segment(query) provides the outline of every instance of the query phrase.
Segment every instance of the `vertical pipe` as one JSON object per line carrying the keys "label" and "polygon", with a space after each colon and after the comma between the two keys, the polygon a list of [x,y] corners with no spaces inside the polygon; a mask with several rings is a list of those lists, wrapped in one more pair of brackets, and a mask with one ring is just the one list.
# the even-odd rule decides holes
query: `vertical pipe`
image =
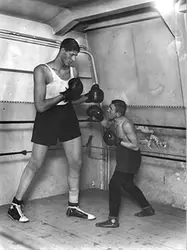
{"label": "vertical pipe", "polygon": [[110,170],[110,166],[111,168],[110,163],[110,151],[107,147],[107,184],[106,191],[108,189],[108,185],[110,180],[110,173],[111,175]]}
{"label": "vertical pipe", "polygon": [[[109,163],[108,155],[109,151],[107,148],[107,157],[106,155],[107,161],[107,169],[105,172],[105,162],[103,162],[101,167],[100,168],[100,179],[101,177],[100,185],[100,189],[102,190],[106,190],[108,187],[108,183],[109,179],[108,175],[111,174],[107,172],[109,172],[109,167],[111,166],[108,166],[108,161]],[[86,54],[90,57],[91,61],[91,65],[92,67],[94,80],[93,84],[97,84],[99,85],[96,69],[95,64],[94,58],[92,54],[88,51],[87,47],[86,47],[82,45],[79,47],[81,48],[80,52]],[[102,153],[104,157],[105,154],[104,149]],[[106,177],[107,175],[107,179],[106,181]],[[104,158],[103,156],[102,158]]]}
{"label": "vertical pipe", "polygon": [[88,55],[89,55],[89,56],[91,60],[92,67],[94,76],[94,82],[95,80],[94,84],[97,83],[95,84],[99,84],[98,81],[98,79],[96,71],[95,63],[93,55],[88,51],[86,47],[82,46],[80,46],[81,50],[81,51],[79,52],[84,53]]}

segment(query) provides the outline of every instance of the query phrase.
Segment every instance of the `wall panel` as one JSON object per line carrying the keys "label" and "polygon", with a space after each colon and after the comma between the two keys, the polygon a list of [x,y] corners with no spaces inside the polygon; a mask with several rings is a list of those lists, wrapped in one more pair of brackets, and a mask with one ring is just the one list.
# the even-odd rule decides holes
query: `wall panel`
{"label": "wall panel", "polygon": [[178,106],[183,105],[183,101],[182,97],[181,88],[180,76],[177,53],[175,46],[174,38],[167,28],[163,23],[162,19],[154,19],[154,21],[146,21],[132,26],[132,30],[134,46],[135,55],[137,67],[138,83],[137,96],[136,104],[132,97],[132,94],[130,99],[134,101],[132,104],[153,105],[167,105]]}
{"label": "wall panel", "polygon": [[181,91],[180,77],[178,63],[178,59],[173,36],[171,35],[161,19],[157,18],[152,20],[131,24],[123,25],[91,31],[87,35],[90,48],[96,60],[96,66],[99,76],[100,83],[107,93],[105,101],[107,103],[109,102],[108,98],[112,96],[113,90],[115,99],[119,97],[126,99],[127,103],[133,105],[160,105],[183,105],[183,101]]}
{"label": "wall panel", "polygon": [[[180,208],[185,208],[186,198],[184,194],[184,188],[186,184],[185,172],[186,168],[185,162],[186,156],[186,134],[184,128],[186,127],[185,120],[185,113],[178,56],[176,50],[174,38],[160,17],[152,19],[126,24],[121,24],[110,27],[94,29],[87,32],[88,44],[95,58],[99,81],[101,86],[105,93],[105,99],[103,105],[105,109],[112,99],[123,99],[129,106],[127,111],[127,115],[134,123],[145,125],[136,127],[142,153],[151,154],[171,158],[171,160],[150,158],[143,155],[142,165],[140,172],[137,177],[137,181],[149,199],[163,203],[167,203]],[[110,165],[108,170],[109,174],[108,183],[115,167],[115,152],[110,150]],[[174,126],[174,128],[169,129],[150,127],[145,127],[150,124],[164,126]],[[179,162],[173,159],[179,158]],[[171,185],[172,181],[174,184],[173,188]],[[175,130],[175,126],[180,128]]]}

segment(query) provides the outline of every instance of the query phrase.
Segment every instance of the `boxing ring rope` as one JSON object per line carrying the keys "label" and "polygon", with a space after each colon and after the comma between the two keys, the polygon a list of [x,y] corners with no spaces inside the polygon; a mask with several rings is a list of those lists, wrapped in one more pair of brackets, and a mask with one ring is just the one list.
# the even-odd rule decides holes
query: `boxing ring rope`
{"label": "boxing ring rope", "polygon": [[[30,120],[27,120],[23,121],[25,120],[21,121],[17,120],[15,121],[0,121],[0,124],[23,124],[34,123],[34,121],[32,120],[28,121]],[[92,120],[88,118],[89,119],[77,120],[80,122],[98,122],[93,120]]]}
{"label": "boxing ring rope", "polygon": [[[141,153],[141,155],[146,157],[155,158],[166,160],[168,160],[180,162],[186,162],[186,160],[184,159],[176,158],[164,157],[166,156],[153,155],[149,154]],[[159,155],[165,155],[163,153]]]}
{"label": "boxing ring rope", "polygon": [[[151,127],[157,128],[172,129],[182,130],[186,130],[186,128],[184,127],[171,126],[159,125],[146,124],[134,123],[135,126]],[[14,120],[10,121],[0,121],[0,124],[20,124],[24,123],[22,124],[29,123],[34,123],[34,121],[32,120],[28,121],[30,120]],[[95,121],[88,118],[89,119],[84,119],[78,121],[80,122],[97,122],[99,121]]]}
{"label": "boxing ring rope", "polygon": [[[160,154],[160,156],[152,153],[151,154],[147,154],[142,151],[142,156],[153,158],[161,159],[164,160],[168,160],[182,162],[186,162],[186,160],[185,159],[173,158],[168,157],[162,155],[167,155],[165,154]],[[138,124],[136,123],[133,125],[137,126],[154,127],[158,128],[173,129],[182,130],[186,130],[186,128],[184,127],[166,126],[155,125],[147,124]],[[0,124],[23,124],[34,123],[34,121],[18,120],[16,121],[0,121]],[[0,156],[15,155],[19,154],[26,155],[27,153],[31,153],[32,151],[23,150],[21,151],[16,152],[0,153]],[[95,121],[88,118],[89,119],[84,119],[78,121],[80,122],[97,122],[99,121]],[[88,141],[86,145],[83,147],[88,147],[90,143],[90,141]],[[51,150],[57,150],[57,148],[53,149],[48,149]],[[99,148],[101,147],[96,147]]]}
{"label": "boxing ring rope", "polygon": [[[141,155],[147,157],[160,159],[164,160],[168,160],[180,162],[186,162],[186,160],[185,159],[173,158],[162,156],[157,155],[149,154],[142,153]],[[0,156],[17,155],[19,154],[26,155],[28,154],[26,153],[30,153],[33,151],[21,150],[23,151],[12,152],[4,153],[0,153]],[[48,149],[51,150],[57,150],[57,148],[53,148],[55,149]],[[98,146],[97,148],[99,148]]]}
{"label": "boxing ring rope", "polygon": [[148,127],[160,128],[169,129],[173,129],[182,130],[186,130],[186,128],[184,127],[171,126],[159,125],[144,124],[142,124],[134,123],[135,126],[141,126],[145,127],[143,126]]}

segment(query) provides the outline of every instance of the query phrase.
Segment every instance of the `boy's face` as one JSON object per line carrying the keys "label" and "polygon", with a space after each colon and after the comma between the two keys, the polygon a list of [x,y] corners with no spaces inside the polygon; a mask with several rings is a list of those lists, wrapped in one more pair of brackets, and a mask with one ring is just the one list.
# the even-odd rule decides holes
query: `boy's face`
{"label": "boy's face", "polygon": [[116,108],[114,104],[111,103],[108,107],[107,111],[109,119],[112,120],[116,118],[117,116]]}
{"label": "boy's face", "polygon": [[61,58],[65,66],[66,66],[70,67],[72,63],[74,63],[78,54],[78,52],[76,51],[66,51],[63,47],[61,50]]}

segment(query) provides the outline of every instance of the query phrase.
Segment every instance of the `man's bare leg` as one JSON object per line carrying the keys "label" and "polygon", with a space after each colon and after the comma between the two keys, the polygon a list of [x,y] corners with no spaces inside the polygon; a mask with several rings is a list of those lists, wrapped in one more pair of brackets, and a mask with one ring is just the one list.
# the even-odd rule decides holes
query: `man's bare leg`
{"label": "man's bare leg", "polygon": [[33,144],[32,154],[28,164],[26,166],[21,177],[21,178],[16,195],[13,200],[11,205],[8,211],[8,216],[15,220],[19,221],[20,222],[28,222],[29,220],[24,214],[22,210],[23,202],[22,200],[25,193],[29,187],[29,186],[35,175],[42,165],[45,159],[46,154],[48,149],[48,146],[41,145],[37,144]]}
{"label": "man's bare leg", "polygon": [[67,212],[67,216],[73,216],[83,218],[90,220],[92,220],[96,218],[95,216],[87,213],[83,211],[78,207],[79,203],[79,189],[80,175],[82,164],[82,146],[81,137],[79,137],[72,140],[63,143],[63,144],[67,158],[69,167],[68,179],[69,189],[69,199]]}

